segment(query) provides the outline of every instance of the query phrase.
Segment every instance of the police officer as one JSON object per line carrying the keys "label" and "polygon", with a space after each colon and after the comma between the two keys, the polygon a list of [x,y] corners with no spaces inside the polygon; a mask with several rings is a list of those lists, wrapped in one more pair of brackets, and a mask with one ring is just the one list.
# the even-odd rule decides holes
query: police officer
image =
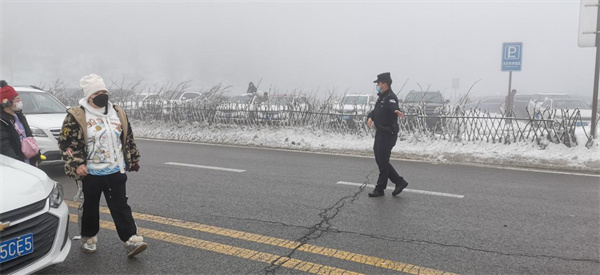
{"label": "police officer", "polygon": [[376,129],[376,133],[373,147],[376,161],[380,172],[376,186],[373,192],[369,193],[369,197],[378,197],[383,196],[386,188],[388,179],[397,185],[392,193],[393,196],[399,195],[408,184],[396,171],[390,163],[391,150],[395,146],[398,136],[399,126],[396,118],[405,116],[401,111],[398,104],[398,99],[391,88],[392,81],[389,71],[378,75],[374,83],[377,83],[378,98],[374,110],[369,113],[367,124],[370,129],[374,122]]}

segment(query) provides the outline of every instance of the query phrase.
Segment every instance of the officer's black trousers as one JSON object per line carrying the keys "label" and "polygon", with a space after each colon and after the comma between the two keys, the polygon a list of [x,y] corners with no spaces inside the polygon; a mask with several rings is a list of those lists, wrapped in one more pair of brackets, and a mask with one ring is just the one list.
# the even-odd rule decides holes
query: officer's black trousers
{"label": "officer's black trousers", "polygon": [[375,190],[382,191],[386,189],[388,178],[395,184],[401,183],[403,178],[399,175],[390,163],[391,150],[395,145],[398,137],[397,134],[392,134],[383,130],[377,130],[375,137],[374,147],[373,148],[375,156],[376,162],[379,168],[379,175],[377,183]]}
{"label": "officer's black trousers", "polygon": [[137,227],[132,216],[132,212],[130,207],[127,203],[126,187],[127,175],[119,172],[114,174],[103,176],[99,176],[89,175],[83,178],[82,185],[84,197],[83,210],[83,214],[81,218],[81,237],[93,237],[99,232],[99,204],[101,194],[104,193],[105,198],[117,230],[120,239],[124,242],[128,240],[131,236],[137,234]]}

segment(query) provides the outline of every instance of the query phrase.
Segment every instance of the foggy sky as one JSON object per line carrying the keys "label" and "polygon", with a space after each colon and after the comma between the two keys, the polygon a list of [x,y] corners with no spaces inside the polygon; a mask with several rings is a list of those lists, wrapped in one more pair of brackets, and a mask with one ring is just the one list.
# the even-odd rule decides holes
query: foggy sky
{"label": "foggy sky", "polygon": [[323,93],[335,89],[340,92],[373,93],[373,81],[378,73],[390,71],[394,82],[392,86],[396,93],[408,78],[408,82],[402,93],[428,87],[453,95],[452,78],[460,79],[458,94],[465,93],[475,81],[482,79],[473,89],[472,95],[505,94],[508,88],[508,72],[500,72],[502,42],[523,42],[523,70],[513,73],[513,85],[520,93],[561,92],[590,97],[592,93],[595,52],[594,48],[580,48],[577,44],[580,0],[565,1],[245,1],[127,1],[1,1],[1,78],[12,84],[29,84],[48,83],[60,78],[75,88],[83,75],[95,73],[107,79],[132,81],[142,79],[146,83],[177,82],[191,79],[191,90],[205,89],[218,83],[233,85],[234,93],[245,93],[249,80],[257,84],[261,78],[260,90],[276,87],[280,93],[297,89]]}

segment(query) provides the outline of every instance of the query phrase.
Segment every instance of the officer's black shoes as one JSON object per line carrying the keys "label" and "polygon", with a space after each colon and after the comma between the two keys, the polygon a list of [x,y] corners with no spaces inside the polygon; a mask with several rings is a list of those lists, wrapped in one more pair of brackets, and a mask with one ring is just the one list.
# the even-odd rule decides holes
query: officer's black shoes
{"label": "officer's black shoes", "polygon": [[402,192],[404,188],[406,188],[408,186],[408,182],[406,182],[403,178],[402,181],[400,184],[397,184],[393,192],[392,191],[392,196],[396,196]]}
{"label": "officer's black shoes", "polygon": [[369,197],[377,197],[384,196],[384,192],[382,191],[374,190],[373,192],[369,193],[368,194]]}

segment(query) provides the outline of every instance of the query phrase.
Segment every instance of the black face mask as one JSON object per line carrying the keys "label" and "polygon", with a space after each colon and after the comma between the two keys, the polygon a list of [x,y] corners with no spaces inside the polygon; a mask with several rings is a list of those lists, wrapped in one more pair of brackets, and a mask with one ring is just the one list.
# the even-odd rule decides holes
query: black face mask
{"label": "black face mask", "polygon": [[92,101],[96,106],[101,107],[106,107],[108,104],[109,97],[108,94],[100,94],[95,97],[94,97]]}

